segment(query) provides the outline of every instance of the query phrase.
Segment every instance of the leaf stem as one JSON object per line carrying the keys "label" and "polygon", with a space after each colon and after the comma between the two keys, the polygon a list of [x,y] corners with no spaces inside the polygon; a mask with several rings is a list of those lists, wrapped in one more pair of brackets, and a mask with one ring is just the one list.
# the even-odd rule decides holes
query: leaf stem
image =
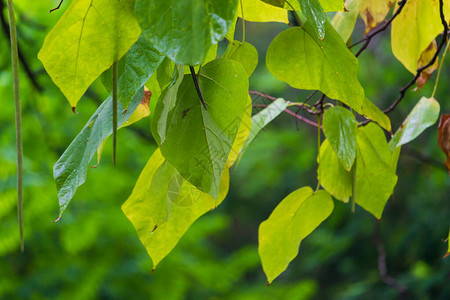
{"label": "leaf stem", "polygon": [[243,2],[244,1],[240,0],[241,11],[242,17],[242,28],[243,32],[242,43],[246,42],[245,41],[245,31],[246,33],[245,26],[244,12],[243,7]]}
{"label": "leaf stem", "polygon": [[320,184],[320,164],[321,164],[320,160],[320,156],[321,138],[321,115],[319,114],[317,115],[318,119],[317,124],[318,124],[317,129],[318,127],[318,134],[317,132],[318,140],[318,171],[319,173],[317,185],[315,192],[316,192],[319,190]]}
{"label": "leaf stem", "polygon": [[24,252],[24,243],[23,230],[24,226],[23,213],[23,155],[22,132],[22,116],[20,98],[19,68],[18,47],[16,25],[14,12],[14,8],[12,0],[7,1],[9,20],[10,33],[11,47],[12,68],[13,78],[14,98],[15,108],[16,141],[17,157],[17,175],[18,213],[18,217],[20,236],[21,251]]}
{"label": "leaf stem", "polygon": [[193,78],[194,84],[197,91],[197,93],[205,110],[207,110],[207,108],[202,95],[201,92],[198,82],[196,72],[195,74],[195,70],[193,66],[189,66],[191,74]]}
{"label": "leaf stem", "polygon": [[286,0],[285,1],[292,10],[293,11],[296,18],[298,22],[298,25],[299,23],[301,27],[303,25],[300,17],[298,13],[294,7]]}
{"label": "leaf stem", "polygon": [[112,68],[112,96],[113,118],[113,125],[112,123],[113,129],[113,157],[114,165],[116,165],[117,143],[117,126],[118,122],[117,118],[118,100],[118,63],[117,61],[113,63]]}
{"label": "leaf stem", "polygon": [[443,63],[444,65],[444,60],[450,44],[448,40],[447,43],[447,44],[442,57],[441,62],[439,66],[439,67],[435,83],[431,98],[435,98],[434,97],[438,84],[442,67]]}

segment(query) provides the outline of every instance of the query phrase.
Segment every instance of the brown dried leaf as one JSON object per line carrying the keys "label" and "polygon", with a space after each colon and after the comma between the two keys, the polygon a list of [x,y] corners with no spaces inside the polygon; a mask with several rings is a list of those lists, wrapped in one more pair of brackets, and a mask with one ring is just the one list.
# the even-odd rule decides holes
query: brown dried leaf
{"label": "brown dried leaf", "polygon": [[447,156],[446,165],[446,166],[449,171],[449,176],[450,174],[450,114],[442,114],[440,118],[440,120],[438,128],[438,145],[446,155]]}
{"label": "brown dried leaf", "polygon": [[364,0],[361,9],[360,14],[366,25],[365,34],[366,34],[376,27],[385,19],[395,1],[393,0]]}
{"label": "brown dried leaf", "polygon": [[[418,68],[420,68],[425,65],[429,63],[435,54],[437,50],[437,45],[435,40],[433,40],[427,48],[422,53],[420,58],[418,62]],[[423,71],[417,81],[416,81],[418,90],[419,92],[429,79],[430,78],[432,73],[438,68],[439,64],[439,59],[436,59],[435,63]]]}

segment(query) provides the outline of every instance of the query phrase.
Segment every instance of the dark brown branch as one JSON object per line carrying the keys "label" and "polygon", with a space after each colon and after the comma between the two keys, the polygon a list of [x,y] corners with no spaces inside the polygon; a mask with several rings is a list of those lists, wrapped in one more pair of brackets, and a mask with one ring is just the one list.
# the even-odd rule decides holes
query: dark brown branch
{"label": "dark brown branch", "polygon": [[378,253],[378,269],[381,280],[386,284],[393,287],[399,292],[402,297],[406,296],[408,291],[406,287],[400,283],[394,278],[388,275],[388,272],[386,262],[386,254],[384,246],[380,237],[379,228],[379,221],[374,221],[376,222],[374,230],[374,243]]}
{"label": "dark brown branch", "polygon": [[357,42],[351,45],[349,48],[351,48],[359,44],[364,42],[364,43],[355,55],[355,57],[357,57],[367,48],[373,37],[385,30],[387,29],[392,22],[400,13],[405,5],[407,1],[408,0],[403,0],[399,2],[398,3],[399,7],[398,8],[390,18],[381,26],[377,28],[376,28],[367,34],[364,38]]}
{"label": "dark brown branch", "polygon": [[61,0],[57,7],[50,10],[49,13],[54,12],[52,11],[58,10],[61,6],[64,0]]}
{"label": "dark brown branch", "polygon": [[443,0],[439,0],[440,10],[440,16],[444,29],[444,34],[442,39],[433,57],[428,64],[418,69],[413,79],[400,90],[400,94],[396,100],[386,109],[383,111],[386,113],[393,111],[400,102],[401,102],[405,95],[407,90],[416,83],[417,80],[420,76],[423,71],[434,64],[438,57],[440,52],[444,46],[447,41],[448,34],[449,28],[447,23],[443,11]]}
{"label": "dark brown branch", "polygon": [[[19,59],[24,70],[27,76],[37,91],[42,92],[43,89],[37,81],[37,80],[22,52],[20,46],[18,48],[18,53]],[[3,13],[5,6],[4,1],[0,0],[0,21],[2,28],[3,31],[9,42],[10,42],[10,33],[9,26],[7,22]]]}

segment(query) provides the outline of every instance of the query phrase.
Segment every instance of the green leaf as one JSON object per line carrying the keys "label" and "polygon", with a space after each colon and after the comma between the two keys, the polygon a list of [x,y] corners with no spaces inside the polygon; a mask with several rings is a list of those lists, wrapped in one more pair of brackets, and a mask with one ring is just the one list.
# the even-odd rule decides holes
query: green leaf
{"label": "green leaf", "polygon": [[326,29],[325,28],[325,23],[327,19],[326,15],[318,0],[297,0],[300,4],[301,8],[303,14],[312,25],[317,36],[322,40],[325,38]]}
{"label": "green leaf", "polygon": [[199,86],[206,104],[207,110],[203,108],[196,90],[191,75],[186,75],[179,86],[175,106],[168,113],[167,118],[163,114],[165,106],[163,101],[158,101],[155,112],[155,116],[152,123],[152,132],[155,138],[159,142],[155,123],[166,122],[165,140],[161,142],[161,151],[166,159],[190,182],[201,190],[211,195],[215,198],[219,191],[220,178],[235,138],[245,109],[248,96],[248,78],[245,70],[241,64],[235,61],[226,59],[220,59],[211,62],[203,66],[198,76]]}
{"label": "green leaf", "polygon": [[254,46],[246,42],[243,43],[238,41],[234,41],[229,43],[227,48],[222,58],[228,58],[240,62],[244,67],[247,73],[248,77],[250,77],[256,68],[258,63],[258,52]]}
{"label": "green leaf", "polygon": [[336,13],[331,21],[331,24],[340,35],[345,43],[350,39],[350,38],[355,26],[357,18],[364,1],[360,0],[347,0],[345,3],[346,11],[339,11]]}
{"label": "green leaf", "polygon": [[[155,109],[155,113],[156,117],[154,117],[151,126],[152,132],[156,142],[160,145],[165,142],[166,137],[166,133],[168,129],[168,118],[170,111],[174,109],[176,104],[178,90],[180,86],[183,81],[184,75],[184,65],[177,65],[174,70],[173,78],[170,84],[167,88],[163,90]],[[166,80],[162,78],[164,86]]]}
{"label": "green leaf", "polygon": [[281,98],[278,98],[266,108],[255,115],[251,119],[251,128],[250,133],[242,148],[240,151],[237,161],[239,162],[242,156],[248,147],[252,142],[260,131],[267,125],[283,112],[288,106],[289,102]]}
{"label": "green leaf", "polygon": [[389,143],[391,150],[399,146],[406,144],[413,140],[418,136],[426,129],[431,126],[435,124],[439,116],[440,108],[439,104],[434,98],[430,98],[422,97],[404,121],[392,138]]}
{"label": "green leaf", "polygon": [[[60,217],[72,199],[78,187],[84,183],[86,179],[88,165],[92,158],[103,141],[112,134],[112,97],[108,97],[91,117],[85,126],[65,151],[56,163],[53,170],[58,194],[60,209]],[[124,109],[121,104],[118,104],[118,126],[121,126],[133,113],[141,102],[143,95],[143,87],[135,95],[130,103],[127,112],[124,114]]]}
{"label": "green leaf", "polygon": [[334,107],[326,110],[323,119],[323,131],[331,146],[346,170],[349,172],[356,157],[356,139],[357,123],[353,114],[348,110],[342,107]]}
{"label": "green leaf", "polygon": [[47,72],[66,97],[71,105],[75,107],[80,98],[95,79],[111,66],[113,62],[118,60],[126,53],[139,37],[141,31],[133,13],[134,1],[130,0],[80,0],[72,1],[71,5],[46,37],[43,46],[38,55]]}
{"label": "green leaf", "polygon": [[380,219],[387,201],[392,194],[397,181],[397,177],[392,166],[392,153],[389,148],[383,131],[375,124],[371,123],[366,126],[358,128],[357,139],[358,149],[356,163],[356,185],[355,189],[356,203],[372,214],[377,218]]}
{"label": "green leaf", "polygon": [[210,47],[222,40],[231,26],[235,16],[238,0],[223,0],[219,1],[193,0],[187,0],[183,1],[175,0],[136,0],[135,12],[142,29],[144,36],[151,41],[155,48],[178,64],[197,65],[203,62]]}
{"label": "green leaf", "polygon": [[375,122],[380,126],[386,130],[391,133],[392,129],[390,120],[387,115],[376,106],[376,105],[366,98],[365,99],[362,106],[362,114],[367,118]]}
{"label": "green leaf", "polygon": [[[395,175],[398,158],[400,152],[399,148],[392,153],[388,147],[384,133],[376,124],[371,123],[366,126],[358,128],[357,133],[357,146],[355,188],[355,202],[377,218],[381,218],[382,213],[387,201],[392,194],[398,177]],[[332,150],[327,139],[322,144],[320,154],[320,162],[318,176],[321,185],[332,195],[337,199],[348,203],[348,198],[352,193],[352,178],[350,172],[346,171],[339,161],[338,157]]]}
{"label": "green leaf", "polygon": [[330,215],[334,208],[334,204],[329,194],[323,190],[314,193],[310,187],[304,187],[293,192],[280,202],[266,221],[262,222],[259,228],[259,246],[258,250],[264,271],[268,280],[269,284],[288,267],[289,263],[297,256],[301,242]]}
{"label": "green leaf", "polygon": [[280,33],[272,42],[268,49],[267,54],[266,63],[269,70],[274,76],[281,80],[298,89],[315,90],[319,90],[325,94],[330,98],[339,100],[356,110],[358,113],[362,112],[362,104],[365,100],[364,91],[357,78],[358,68],[358,61],[349,50],[339,35],[327,21],[325,24],[327,35],[324,40],[317,38],[311,25],[307,21],[302,28],[296,27],[288,29]]}
{"label": "green leaf", "polygon": [[335,152],[331,147],[328,140],[324,140],[320,149],[320,159],[318,158],[319,165],[318,172],[318,180],[321,186],[332,195],[332,196],[341,201],[347,203],[352,191],[352,182],[350,174],[343,166]]}
{"label": "green leaf", "polygon": [[[224,170],[220,185],[220,190],[217,201],[207,194],[200,191],[184,179],[163,157],[158,148],[149,160],[142,172],[131,195],[122,206],[123,212],[132,223],[135,228],[142,243],[145,247],[153,262],[154,269],[162,259],[170,253],[187,230],[199,217],[217,207],[224,199],[228,191],[229,179],[228,170]],[[155,177],[156,172],[165,165],[169,167],[166,173],[156,181]],[[167,203],[171,206],[168,212]],[[158,187],[162,190],[158,194]]]}
{"label": "green leaf", "polygon": [[[146,39],[141,36],[138,40],[118,63],[119,67],[118,94],[118,99],[124,108],[127,108],[136,91],[146,83],[150,77],[157,69],[163,60],[165,58],[154,48]],[[112,89],[111,85],[112,79],[111,69],[109,69],[103,73],[101,79],[108,91]]]}
{"label": "green leaf", "polygon": [[[239,5],[238,12],[238,16],[242,19],[253,22],[280,22],[288,24],[289,23],[287,10],[277,7],[275,7],[260,0],[242,0],[242,5],[244,13],[243,17],[242,14],[241,9]],[[241,0],[238,4],[240,5]]]}

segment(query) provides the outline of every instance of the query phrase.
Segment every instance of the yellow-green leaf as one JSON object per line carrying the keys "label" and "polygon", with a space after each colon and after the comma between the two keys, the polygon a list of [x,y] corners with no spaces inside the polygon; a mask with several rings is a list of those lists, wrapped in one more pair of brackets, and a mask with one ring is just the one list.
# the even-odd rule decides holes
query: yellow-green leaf
{"label": "yellow-green leaf", "polygon": [[138,39],[141,31],[134,15],[134,0],[78,0],[73,2],[47,36],[43,46],[38,55],[46,70],[54,82],[61,90],[68,100],[73,108],[93,81],[111,66],[113,62],[119,60]]}
{"label": "yellow-green leaf", "polygon": [[[166,256],[170,253],[187,230],[199,217],[217,207],[224,199],[228,191],[229,179],[228,169],[224,170],[221,181],[217,201],[212,197],[196,188],[188,182],[172,167],[170,176],[160,176],[160,180],[156,183],[154,175],[163,164],[170,165],[161,154],[158,148],[148,162],[141,174],[132,193],[122,207],[124,213],[134,226],[142,243],[146,249],[153,262],[153,269]],[[158,194],[157,190],[162,190],[167,193]],[[166,205],[171,205],[168,211]]]}
{"label": "yellow-green leaf", "polygon": [[299,249],[300,243],[330,215],[334,208],[334,204],[329,194],[323,190],[314,193],[310,187],[303,187],[293,192],[280,202],[266,221],[262,222],[259,228],[259,246],[258,250],[264,271],[268,280],[269,284],[288,267],[289,263],[297,256]]}
{"label": "yellow-green leaf", "polygon": [[[443,31],[443,27],[440,19],[439,8],[439,1],[435,0],[408,0],[405,5],[402,11],[395,19],[392,23],[391,38],[392,51],[395,56],[411,73],[415,74],[418,67],[419,60],[422,54],[439,33]],[[449,1],[445,1],[445,15],[448,22],[450,19],[450,5]],[[396,8],[399,7],[397,3]]]}
{"label": "yellow-green leaf", "polygon": [[446,253],[443,258],[445,258],[449,256],[450,254],[450,231],[449,229],[449,234],[447,238],[448,245],[448,249]]}
{"label": "yellow-green leaf", "polygon": [[347,0],[345,3],[346,11],[339,11],[336,13],[331,21],[332,25],[340,35],[345,43],[350,38],[355,26],[358,15],[363,2],[362,0]]}
{"label": "yellow-green leaf", "polygon": [[227,162],[227,167],[229,168],[235,163],[249,136],[251,131],[252,123],[252,100],[249,94],[243,117],[242,117],[238,131],[235,139],[232,146]]}
{"label": "yellow-green leaf", "polygon": [[272,74],[279,79],[298,89],[319,90],[330,98],[340,100],[360,113],[362,109],[361,105],[365,99],[363,89],[357,78],[359,63],[330,23],[325,21],[326,38],[322,40],[315,36],[314,28],[308,21],[301,27],[290,28],[280,33],[272,42],[267,51],[266,61],[267,67]]}
{"label": "yellow-green leaf", "polygon": [[276,22],[289,23],[287,10],[267,4],[260,0],[242,0],[242,6],[244,14],[242,17],[241,2],[239,0],[238,16],[242,19],[249,21],[256,22]]}
{"label": "yellow-green leaf", "polygon": [[365,34],[369,33],[373,29],[385,19],[395,1],[393,0],[357,0],[362,3],[360,10],[360,14],[366,25]]}
{"label": "yellow-green leaf", "polygon": [[391,124],[390,120],[387,115],[376,106],[376,105],[366,98],[365,99],[362,106],[362,114],[369,119],[377,123],[383,128],[389,132],[391,132]]}

